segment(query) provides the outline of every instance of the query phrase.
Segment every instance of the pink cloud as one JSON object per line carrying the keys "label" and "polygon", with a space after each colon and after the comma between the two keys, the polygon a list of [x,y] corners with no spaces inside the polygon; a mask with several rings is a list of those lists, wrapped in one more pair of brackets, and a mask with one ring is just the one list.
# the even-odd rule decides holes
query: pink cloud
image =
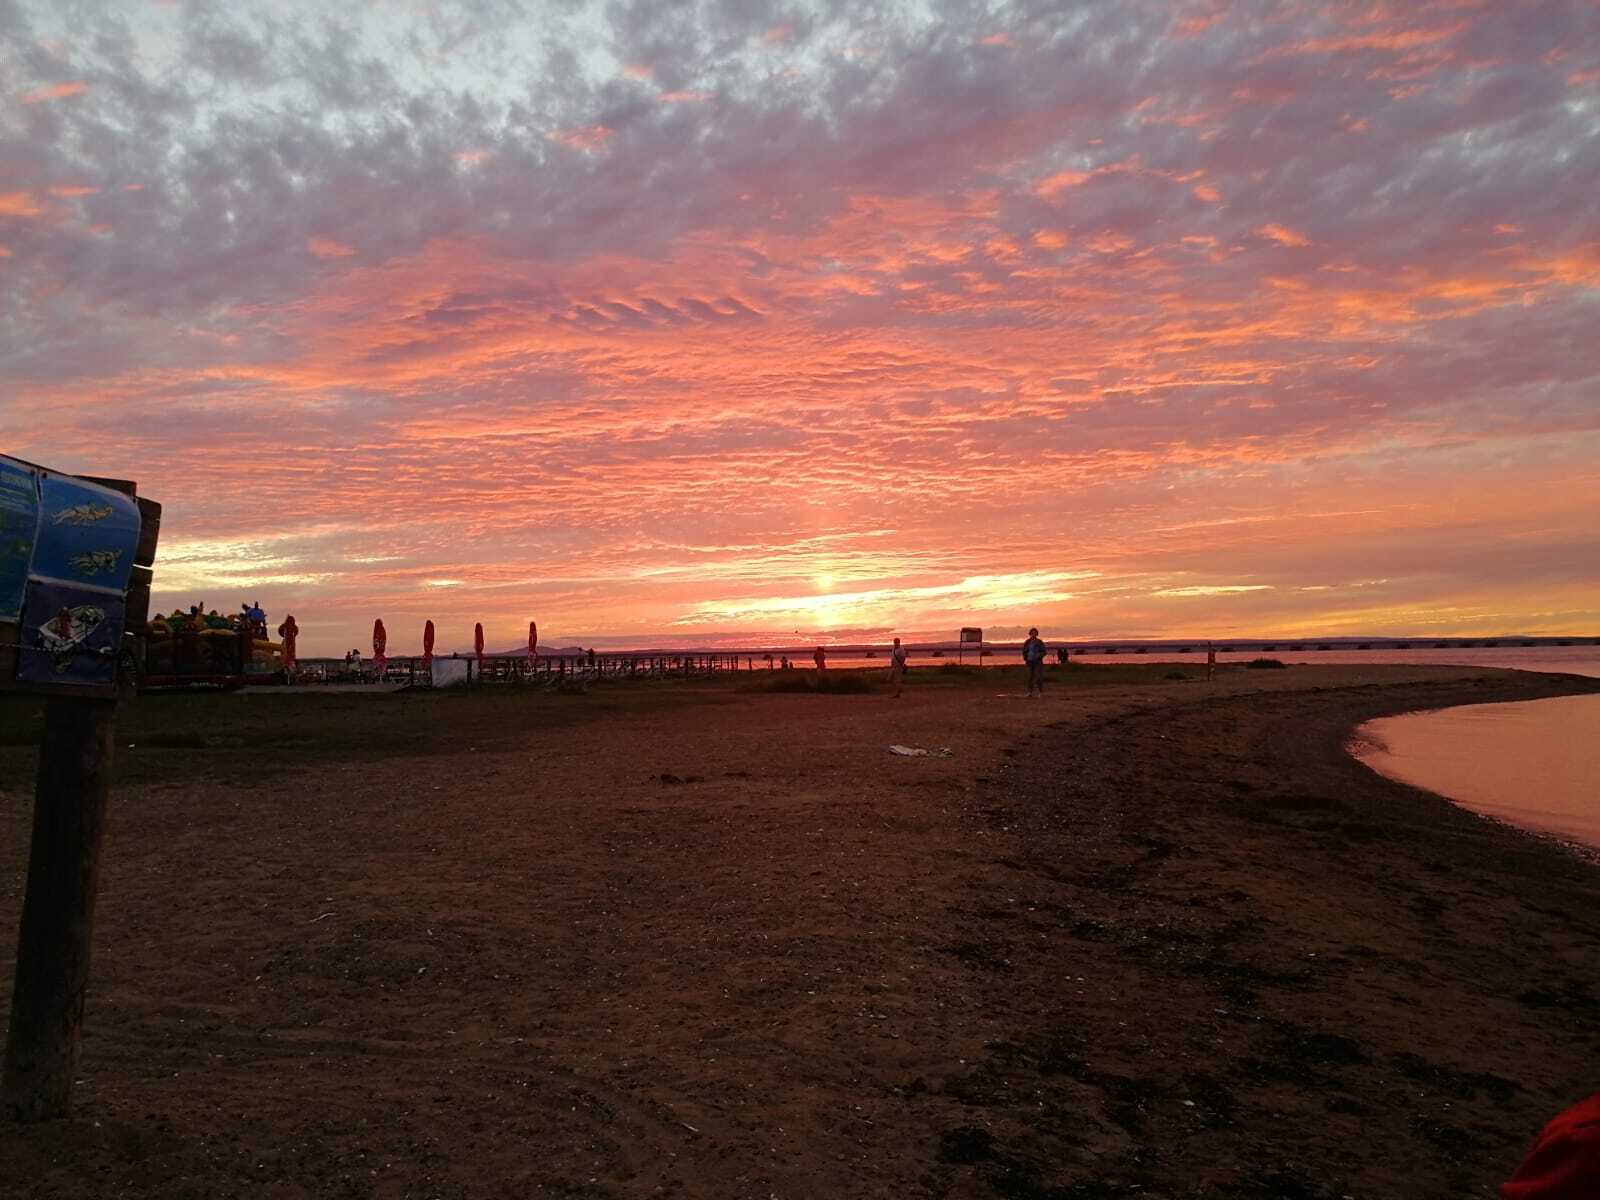
{"label": "pink cloud", "polygon": [[340,258],[354,256],[355,250],[351,247],[332,239],[314,236],[307,239],[305,248],[313,255],[320,258]]}
{"label": "pink cloud", "polygon": [[598,124],[553,131],[546,135],[548,139],[577,150],[592,152],[603,147],[612,136],[614,131],[606,126]]}

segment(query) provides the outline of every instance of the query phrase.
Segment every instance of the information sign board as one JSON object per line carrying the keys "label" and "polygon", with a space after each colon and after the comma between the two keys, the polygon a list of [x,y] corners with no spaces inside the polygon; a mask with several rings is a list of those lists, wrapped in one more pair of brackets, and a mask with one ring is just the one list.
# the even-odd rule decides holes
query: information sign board
{"label": "information sign board", "polygon": [[983,639],[982,629],[974,627],[965,627],[960,630],[960,635],[959,639],[961,643],[981,643]]}
{"label": "information sign board", "polygon": [[[129,614],[143,623],[159,507],[133,498],[131,483],[125,491],[98,481],[52,471],[17,459],[0,456],[0,690],[23,690],[86,695],[107,694],[115,689],[118,656]],[[139,592],[130,605],[130,584]]]}

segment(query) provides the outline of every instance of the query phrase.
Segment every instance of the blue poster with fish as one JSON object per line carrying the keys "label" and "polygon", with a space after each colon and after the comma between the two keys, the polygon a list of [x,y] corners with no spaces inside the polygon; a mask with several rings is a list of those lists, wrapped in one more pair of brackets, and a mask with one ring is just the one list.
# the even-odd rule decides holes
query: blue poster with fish
{"label": "blue poster with fish", "polygon": [[124,597],[118,595],[34,579],[28,588],[23,614],[16,677],[18,683],[106,686],[114,683],[124,620]]}
{"label": "blue poster with fish", "polygon": [[32,574],[53,580],[122,592],[127,588],[142,525],[137,503],[126,495],[74,478],[47,473],[42,477],[38,537],[33,553]]}
{"label": "blue poster with fish", "polygon": [[14,621],[20,616],[25,585],[33,553],[39,514],[39,481],[37,472],[23,464],[0,457],[0,621]]}

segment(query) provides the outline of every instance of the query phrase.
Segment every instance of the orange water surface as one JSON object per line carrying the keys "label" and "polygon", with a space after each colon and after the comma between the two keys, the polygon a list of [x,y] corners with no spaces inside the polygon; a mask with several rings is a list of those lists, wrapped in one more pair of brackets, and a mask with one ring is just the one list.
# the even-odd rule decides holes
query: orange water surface
{"label": "orange water surface", "polygon": [[1519,825],[1600,847],[1600,694],[1517,702],[1473,705],[1385,718],[1366,723],[1357,730],[1350,749],[1371,768],[1391,778],[1443,795],[1473,810]]}

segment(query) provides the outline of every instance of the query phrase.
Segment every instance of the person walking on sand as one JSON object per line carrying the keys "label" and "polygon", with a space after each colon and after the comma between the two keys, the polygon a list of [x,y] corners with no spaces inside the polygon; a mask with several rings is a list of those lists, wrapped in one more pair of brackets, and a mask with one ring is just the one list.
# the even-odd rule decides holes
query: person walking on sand
{"label": "person walking on sand", "polygon": [[1027,671],[1027,693],[1029,697],[1042,696],[1047,648],[1039,637],[1037,628],[1029,628],[1027,640],[1022,645],[1022,655]]}
{"label": "person walking on sand", "polygon": [[890,661],[888,681],[895,689],[894,695],[897,699],[901,696],[907,661],[907,654],[902,646],[900,637],[894,637],[890,655]]}
{"label": "person walking on sand", "polygon": [[826,655],[823,646],[817,646],[814,653],[814,660],[818,673],[826,671]]}

